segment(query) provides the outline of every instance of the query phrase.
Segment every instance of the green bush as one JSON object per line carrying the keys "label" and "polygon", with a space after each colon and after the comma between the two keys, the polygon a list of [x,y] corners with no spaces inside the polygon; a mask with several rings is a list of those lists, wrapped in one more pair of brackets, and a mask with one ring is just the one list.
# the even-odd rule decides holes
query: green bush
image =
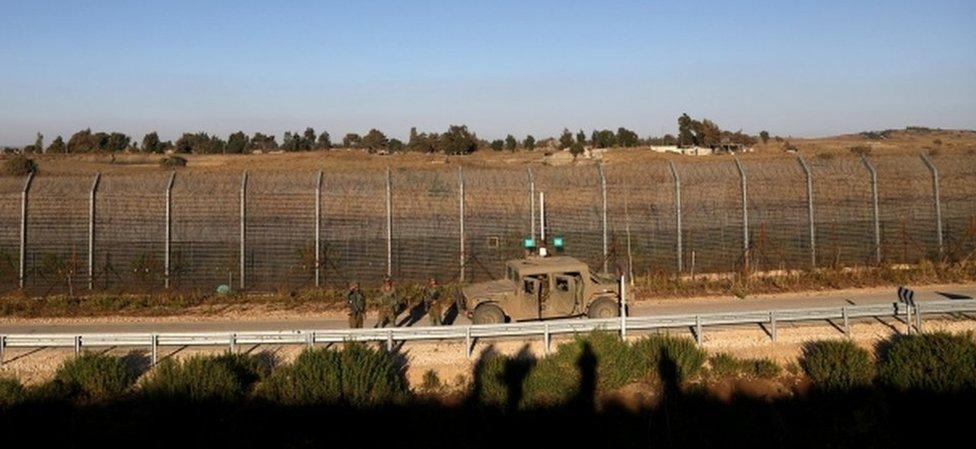
{"label": "green bush", "polygon": [[196,355],[181,362],[170,359],[163,360],[142,383],[142,392],[152,399],[197,401],[230,400],[242,398],[250,391],[252,385],[261,378],[266,376],[270,370],[270,363],[256,356],[229,353],[217,356]]}
{"label": "green bush", "polygon": [[56,372],[52,383],[54,388],[67,396],[89,400],[103,400],[115,398],[126,392],[133,384],[137,376],[135,370],[125,364],[120,358],[108,355],[86,352],[63,363]]}
{"label": "green bush", "polygon": [[37,164],[31,159],[23,155],[15,155],[3,161],[3,170],[2,174],[13,176],[24,176],[37,171]]}
{"label": "green bush", "polygon": [[188,160],[180,156],[172,155],[161,159],[160,162],[160,166],[164,168],[173,168],[186,167]]}
{"label": "green bush", "polygon": [[659,374],[660,365],[661,361],[669,361],[674,363],[676,370],[677,382],[685,382],[698,376],[701,372],[707,357],[706,353],[696,345],[692,339],[680,337],[674,337],[667,335],[653,335],[637,341],[631,346],[635,357],[641,360],[641,364],[637,367],[638,371],[644,373]]}
{"label": "green bush", "polygon": [[341,403],[357,406],[363,406],[400,401],[408,396],[408,386],[402,370],[397,362],[389,353],[369,348],[361,344],[346,344],[341,351],[322,349],[308,349],[302,352],[292,364],[278,369],[261,384],[259,394],[266,399],[288,404]]}
{"label": "green bush", "polygon": [[831,340],[810,342],[804,345],[800,365],[816,387],[830,391],[840,391],[849,390],[870,385],[874,377],[875,369],[869,352],[850,341],[842,341]]}
{"label": "green bush", "polygon": [[17,379],[4,377],[0,379],[0,410],[20,403],[25,397],[25,390],[21,383]]}
{"label": "green bush", "polygon": [[942,332],[918,335],[900,336],[879,345],[878,379],[885,385],[900,389],[913,389],[934,392],[945,393],[976,389],[976,345],[971,334],[952,335],[948,333]]}
{"label": "green bush", "polygon": [[775,378],[781,374],[782,368],[773,360],[764,358],[754,359],[739,359],[726,353],[720,353],[709,358],[710,372],[713,375],[719,377],[744,377],[766,379]]}

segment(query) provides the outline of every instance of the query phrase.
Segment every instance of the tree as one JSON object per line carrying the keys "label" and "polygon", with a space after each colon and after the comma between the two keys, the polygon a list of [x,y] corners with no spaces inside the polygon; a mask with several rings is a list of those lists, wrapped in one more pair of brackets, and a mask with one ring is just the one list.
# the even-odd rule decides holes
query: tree
{"label": "tree", "polygon": [[331,149],[332,145],[330,138],[330,136],[328,132],[323,131],[318,137],[316,148],[326,150]]}
{"label": "tree", "polygon": [[665,145],[669,146],[673,145],[677,145],[677,139],[674,135],[670,134],[666,134],[662,139],[662,144]]}
{"label": "tree", "polygon": [[616,144],[623,147],[634,147],[638,145],[640,139],[636,133],[623,127],[619,127],[617,132],[616,139]]}
{"label": "tree", "polygon": [[572,133],[565,127],[559,140],[559,148],[564,149],[569,148],[574,142]]}
{"label": "tree", "polygon": [[615,146],[617,138],[612,130],[601,130],[599,131],[595,130],[592,132],[591,143],[594,148],[609,148]]}
{"label": "tree", "polygon": [[92,144],[92,133],[90,129],[85,129],[75,133],[69,138],[66,149],[70,153],[84,153],[94,151],[95,149]]}
{"label": "tree", "polygon": [[59,134],[52,142],[46,151],[47,153],[58,154],[66,152],[66,147],[64,142],[61,136]]}
{"label": "tree", "polygon": [[764,130],[762,130],[759,134],[760,139],[764,145],[768,142],[770,136],[769,135],[768,131]]}
{"label": "tree", "polygon": [[269,151],[278,148],[275,135],[266,135],[257,131],[252,138],[251,138],[247,148],[250,151]]}
{"label": "tree", "polygon": [[247,135],[241,131],[239,131],[232,134],[228,137],[227,144],[225,148],[225,152],[231,154],[243,154],[248,146],[249,140]]}
{"label": "tree", "polygon": [[578,142],[574,142],[570,145],[569,149],[571,154],[575,157],[583,153],[584,151],[584,145]]}
{"label": "tree", "polygon": [[438,138],[436,134],[430,135],[426,133],[418,133],[415,126],[410,129],[410,136],[406,146],[406,151],[429,153],[437,152],[437,140]]}
{"label": "tree", "polygon": [[514,151],[517,149],[517,145],[518,145],[517,141],[513,135],[510,134],[506,136],[505,143],[505,148],[510,151]]}
{"label": "tree", "polygon": [[316,142],[317,136],[313,128],[311,127],[307,127],[303,134],[303,143],[302,147],[304,150],[307,146],[307,150],[311,150],[314,146]]}
{"label": "tree", "polygon": [[523,147],[527,150],[531,151],[535,149],[536,140],[535,139],[532,135],[527,135],[523,143]]}
{"label": "tree", "polygon": [[156,131],[154,131],[149,133],[145,134],[142,140],[142,144],[141,151],[148,153],[162,153],[162,144]]}
{"label": "tree", "polygon": [[504,141],[500,139],[495,139],[497,140],[493,140],[490,144],[491,149],[495,151],[500,151],[504,149],[505,142]]}
{"label": "tree", "polygon": [[469,154],[477,150],[478,144],[477,136],[469,131],[466,125],[451,125],[447,131],[436,139],[439,150],[446,154],[455,155],[464,155]]}
{"label": "tree", "polygon": [[576,142],[580,143],[581,145],[585,145],[586,143],[586,136],[584,131],[580,129],[576,135]]}
{"label": "tree", "polygon": [[43,142],[44,140],[43,133],[42,135],[39,131],[36,135],[35,143],[34,144],[35,152],[40,153],[44,152],[45,147]]}
{"label": "tree", "polygon": [[389,141],[385,134],[376,129],[372,129],[361,139],[361,146],[366,149],[371,153],[381,150],[383,150],[387,148]]}
{"label": "tree", "polygon": [[390,139],[387,147],[391,153],[395,153],[402,152],[404,148],[404,143],[397,138]]}
{"label": "tree", "polygon": [[362,139],[357,133],[347,133],[343,139],[343,147],[348,148],[358,148]]}
{"label": "tree", "polygon": [[693,121],[687,113],[683,113],[678,119],[678,146],[689,145],[695,144],[695,140],[692,128],[692,123]]}

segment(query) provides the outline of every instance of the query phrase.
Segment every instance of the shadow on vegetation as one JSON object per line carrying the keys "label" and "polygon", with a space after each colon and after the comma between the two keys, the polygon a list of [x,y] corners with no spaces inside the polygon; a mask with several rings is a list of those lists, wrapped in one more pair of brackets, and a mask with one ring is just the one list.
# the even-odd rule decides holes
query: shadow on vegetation
{"label": "shadow on vegetation", "polygon": [[[302,363],[355,363],[367,367],[383,357],[392,359],[362,373],[348,367],[340,376],[336,399],[303,404],[294,391],[290,397],[264,395],[260,386],[276,376],[275,371],[250,380],[252,394],[215,400],[175,396],[161,398],[132,392],[108,401],[81,401],[47,395],[5,406],[0,400],[0,430],[7,447],[340,447],[360,446],[409,447],[682,447],[899,447],[925,440],[926,446],[963,433],[971,420],[968,409],[976,398],[976,386],[954,391],[865,385],[842,389],[811,389],[771,399],[739,394],[720,399],[699,382],[689,382],[686,361],[665,349],[647,378],[654,391],[652,403],[635,405],[601,395],[601,343],[581,339],[570,370],[544,381],[532,377],[546,367],[549,359],[536,359],[525,345],[514,357],[501,356],[492,346],[484,350],[475,363],[468,393],[454,401],[420,396],[375,396],[383,381],[404,389],[405,358],[355,346],[351,351],[310,350],[306,361],[297,361],[278,381],[292,382],[303,375]],[[527,401],[539,382],[570,386],[561,401]],[[849,352],[843,343],[807,348],[808,353]],[[355,379],[381,371],[390,366],[398,379]],[[124,358],[125,365],[145,371],[148,361],[131,354]],[[355,399],[341,394],[347,386],[361,389],[366,396]],[[310,389],[325,388],[336,379],[318,376]],[[885,354],[897,352],[901,340],[884,345]],[[266,352],[261,363],[277,363]]]}

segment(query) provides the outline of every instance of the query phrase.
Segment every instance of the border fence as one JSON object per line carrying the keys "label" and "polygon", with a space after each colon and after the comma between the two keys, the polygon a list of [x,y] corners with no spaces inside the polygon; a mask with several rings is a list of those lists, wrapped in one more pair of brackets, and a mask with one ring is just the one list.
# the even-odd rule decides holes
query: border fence
{"label": "border fence", "polygon": [[597,268],[631,277],[649,274],[687,274],[918,262],[924,260],[963,260],[976,252],[976,155],[873,156],[827,155],[814,157],[749,155],[654,160],[641,163],[510,169],[460,168],[285,172],[262,170],[245,173],[191,171],[83,176],[0,177],[0,291],[22,289],[35,295],[69,291],[142,292],[162,289],[211,291],[221,283],[252,292],[341,286],[351,281],[377,283],[387,274],[403,281],[421,281],[433,275],[443,282],[501,278],[505,260],[522,256],[521,238],[539,235],[537,192],[546,192],[547,234],[564,237],[566,252]]}

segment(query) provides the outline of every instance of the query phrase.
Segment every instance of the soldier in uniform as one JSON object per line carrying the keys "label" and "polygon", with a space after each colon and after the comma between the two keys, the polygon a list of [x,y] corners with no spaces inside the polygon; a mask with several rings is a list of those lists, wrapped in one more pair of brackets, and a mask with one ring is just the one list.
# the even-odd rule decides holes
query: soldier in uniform
{"label": "soldier in uniform", "polygon": [[378,327],[385,327],[389,324],[395,325],[396,314],[398,305],[395,288],[392,279],[386,277],[380,290],[379,306]]}
{"label": "soldier in uniform", "polygon": [[366,307],[366,302],[365,297],[359,289],[359,284],[354,282],[350,284],[346,297],[347,305],[349,309],[349,328],[359,328],[363,327],[364,318]]}
{"label": "soldier in uniform", "polygon": [[441,301],[441,290],[434,278],[430,278],[424,293],[424,305],[426,309],[429,320],[431,326],[440,326],[442,323],[442,315],[443,313]]}

